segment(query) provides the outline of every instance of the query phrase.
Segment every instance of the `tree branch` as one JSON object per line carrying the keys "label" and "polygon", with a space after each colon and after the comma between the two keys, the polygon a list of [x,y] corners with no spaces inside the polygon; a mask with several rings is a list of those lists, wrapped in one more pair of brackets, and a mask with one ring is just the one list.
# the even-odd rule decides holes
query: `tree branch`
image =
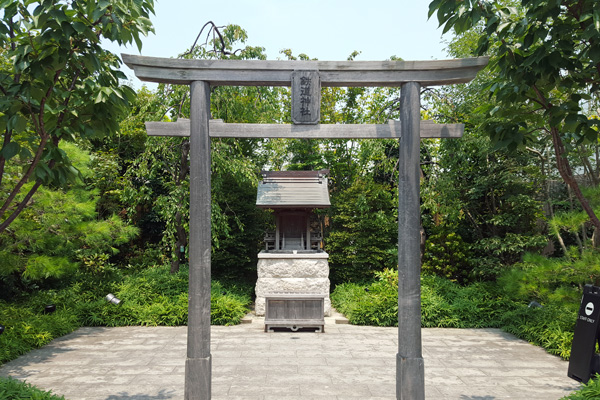
{"label": "tree branch", "polygon": [[[77,69],[75,75],[72,80],[68,90],[68,95],[65,99],[63,103],[63,105],[66,109],[69,103],[74,89],[78,79],[80,75],[80,71],[81,70]],[[57,119],[57,128],[61,126],[65,116],[65,111],[62,111]]]}
{"label": "tree branch", "polygon": [[[29,179],[40,161],[49,138],[49,136],[45,130],[44,122],[43,118],[45,105],[58,81],[63,69],[58,69],[55,74],[53,82],[48,89],[45,96],[40,103],[40,109],[38,115],[38,120],[36,124],[35,118],[32,118],[37,127],[41,139],[40,144],[32,161],[27,171],[19,181],[0,209],[0,216],[3,216],[16,196],[20,191],[23,186]],[[9,218],[13,217],[8,224],[5,225],[6,221],[0,225],[0,234],[10,223],[22,211],[22,207],[15,216],[15,212]],[[32,191],[31,196],[36,191]],[[55,138],[56,141],[59,138]]]}
{"label": "tree branch", "polygon": [[583,195],[577,182],[573,175],[566,153],[564,146],[557,127],[551,127],[550,130],[555,151],[557,167],[561,176],[565,182],[572,190],[590,219],[596,230],[600,232],[600,221],[587,200]]}
{"label": "tree branch", "polygon": [[580,158],[585,169],[593,186],[598,186],[600,183],[595,175],[594,170],[590,162],[588,157],[586,155],[584,149],[582,145],[580,145],[579,147],[578,145],[579,154]]}
{"label": "tree branch", "polygon": [[[219,41],[221,45],[221,53],[227,55],[233,54],[225,50],[225,42],[223,37],[220,32],[219,28],[211,21],[207,21],[201,29],[197,37],[189,51],[183,54],[182,57],[192,54],[194,49],[196,46],[198,41],[201,36],[203,31],[206,26],[211,25],[211,27],[208,32],[207,36],[207,40],[204,44],[208,43],[208,37],[211,32],[216,33],[219,38]],[[215,53],[217,52],[215,48]]]}
{"label": "tree branch", "polygon": [[[1,154],[0,155],[0,187],[2,187],[2,183],[4,174],[5,163],[6,161],[5,157]],[[6,130],[2,148],[6,147],[10,142],[12,136],[12,132],[7,129]]]}
{"label": "tree branch", "polygon": [[0,234],[4,231],[23,210],[33,195],[42,184],[41,180],[37,180],[36,182],[30,190],[25,197],[19,204],[14,212],[4,221],[0,225]]}
{"label": "tree branch", "polygon": [[[43,134],[40,144],[32,161],[29,167],[26,172],[23,176],[19,181],[0,209],[0,217],[3,216],[6,211],[16,196],[20,191],[23,185],[28,181],[34,170],[41,158],[49,137],[47,134]],[[3,231],[0,229],[0,233]]]}

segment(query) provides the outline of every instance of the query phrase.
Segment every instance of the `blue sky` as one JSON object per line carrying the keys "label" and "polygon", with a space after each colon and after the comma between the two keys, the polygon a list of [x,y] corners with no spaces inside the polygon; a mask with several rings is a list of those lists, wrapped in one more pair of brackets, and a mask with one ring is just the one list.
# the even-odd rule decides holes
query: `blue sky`
{"label": "blue sky", "polygon": [[[361,51],[358,60],[385,60],[394,55],[407,60],[447,59],[443,39],[449,39],[449,35],[442,36],[435,17],[428,21],[427,16],[429,0],[295,0],[214,0],[209,2],[202,0],[158,0],[155,4],[156,15],[152,19],[156,32],[143,39],[142,55],[160,57],[174,57],[191,46],[201,27],[209,20],[218,25],[237,24],[248,32],[248,45],[265,47],[269,59],[283,58],[280,49],[290,48],[294,54],[304,53],[313,58],[324,60],[345,60],[354,50]],[[110,50],[119,53],[139,54],[137,47],[119,48],[111,44],[105,44]],[[133,80],[135,87],[141,84],[125,66],[125,71]]]}

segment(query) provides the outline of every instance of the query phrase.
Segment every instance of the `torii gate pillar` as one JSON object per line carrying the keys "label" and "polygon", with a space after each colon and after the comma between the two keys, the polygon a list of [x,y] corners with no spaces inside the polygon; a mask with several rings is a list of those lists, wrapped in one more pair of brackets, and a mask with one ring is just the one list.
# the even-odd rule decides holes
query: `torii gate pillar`
{"label": "torii gate pillar", "polygon": [[398,190],[399,194],[398,221],[398,347],[396,371],[396,397],[403,400],[424,399],[424,361],[422,355],[421,332],[421,304],[420,281],[421,266],[420,253],[420,84],[416,82],[408,82],[401,86],[400,117],[402,129],[399,150],[399,181]]}
{"label": "torii gate pillar", "polygon": [[210,107],[210,84],[204,81],[192,81],[191,85],[190,154],[190,200],[190,223],[189,252],[190,256],[189,267],[189,290],[187,350],[185,381],[185,400],[211,399],[211,368],[212,360],[210,352],[211,284],[211,147],[209,133]]}

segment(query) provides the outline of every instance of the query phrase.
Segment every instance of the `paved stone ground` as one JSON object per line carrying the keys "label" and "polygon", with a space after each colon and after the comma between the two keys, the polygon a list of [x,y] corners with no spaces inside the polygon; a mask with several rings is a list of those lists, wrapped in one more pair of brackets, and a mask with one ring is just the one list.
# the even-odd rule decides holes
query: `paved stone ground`
{"label": "paved stone ground", "polygon": [[[229,327],[212,327],[213,385],[213,399],[239,400],[350,399],[395,399],[395,360],[397,349],[397,329],[369,327],[336,324],[329,319],[325,333],[303,332],[286,332],[264,333],[261,319],[254,319],[253,323]],[[0,375],[18,378],[65,396],[68,400],[126,400],[183,399],[186,327],[127,327],[123,328],[83,328],[0,367]],[[566,377],[568,363],[497,329],[423,329],[423,348],[426,376],[426,398],[433,400],[487,400],[504,399],[551,400],[558,399],[576,389],[579,384]]]}

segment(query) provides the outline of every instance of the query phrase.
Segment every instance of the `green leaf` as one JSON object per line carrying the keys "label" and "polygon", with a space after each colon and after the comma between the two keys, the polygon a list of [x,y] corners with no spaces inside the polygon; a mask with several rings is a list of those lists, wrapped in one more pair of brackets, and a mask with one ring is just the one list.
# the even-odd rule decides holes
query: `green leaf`
{"label": "green leaf", "polygon": [[134,39],[139,52],[141,52],[142,48],[142,42],[139,36],[137,35],[133,35],[133,39]]}
{"label": "green leaf", "polygon": [[78,33],[82,33],[86,31],[89,28],[85,24],[79,21],[77,21],[73,23],[73,27]]}
{"label": "green leaf", "polygon": [[597,130],[588,128],[585,133],[585,138],[592,143],[596,143],[598,139],[599,135]]}
{"label": "green leaf", "polygon": [[19,144],[15,142],[10,142],[2,149],[1,153],[3,157],[7,160],[11,159],[13,157],[18,154],[21,148]]}
{"label": "green leaf", "polygon": [[436,9],[438,9],[439,6],[442,0],[435,0],[430,3],[429,8],[428,15],[428,19],[432,16]]}
{"label": "green leaf", "polygon": [[22,161],[25,160],[27,160],[33,157],[33,156],[29,149],[25,147],[21,147],[20,153],[19,156]]}
{"label": "green leaf", "polygon": [[19,133],[23,132],[26,128],[27,126],[27,122],[26,118],[18,114],[16,116],[16,123],[14,127],[14,131],[17,133]]}
{"label": "green leaf", "polygon": [[38,5],[35,9],[33,13],[33,16],[36,17],[43,13],[45,11],[45,7],[42,5]]}
{"label": "green leaf", "polygon": [[579,120],[579,115],[570,113],[566,116],[565,121],[565,128],[569,130],[573,130],[577,124]]}
{"label": "green leaf", "polygon": [[18,114],[13,114],[8,120],[6,125],[6,129],[10,131],[14,130],[20,132],[23,130],[24,122],[26,123],[26,122],[22,116]]}

